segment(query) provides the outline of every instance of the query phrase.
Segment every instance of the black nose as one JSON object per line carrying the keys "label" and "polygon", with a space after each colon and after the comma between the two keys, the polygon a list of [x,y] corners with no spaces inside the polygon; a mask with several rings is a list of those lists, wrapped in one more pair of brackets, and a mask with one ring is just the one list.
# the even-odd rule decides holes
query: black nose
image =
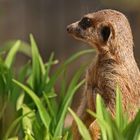
{"label": "black nose", "polygon": [[72,32],[72,28],[71,25],[68,25],[67,28],[67,32],[70,33]]}

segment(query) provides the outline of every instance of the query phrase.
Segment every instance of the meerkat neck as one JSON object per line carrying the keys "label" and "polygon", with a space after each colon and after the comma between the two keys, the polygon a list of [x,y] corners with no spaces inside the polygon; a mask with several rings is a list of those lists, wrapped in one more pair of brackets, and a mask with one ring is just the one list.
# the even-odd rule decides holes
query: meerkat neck
{"label": "meerkat neck", "polygon": [[108,52],[107,50],[99,51],[97,53],[98,58],[98,62],[104,62],[113,60],[111,61],[113,62],[120,65],[122,64],[128,66],[126,65],[130,64],[130,61],[135,61],[134,56],[133,49],[133,45],[129,46],[127,46],[124,44],[119,44],[121,45],[117,44],[116,47],[113,43],[113,46],[105,46],[101,47],[101,48],[105,47],[103,48],[110,48],[110,49]]}
{"label": "meerkat neck", "polygon": [[[98,69],[100,67],[108,67],[112,68],[110,70],[114,69],[115,68],[119,69],[124,68],[133,80],[136,81],[136,79],[140,81],[140,74],[139,69],[136,62],[134,58],[133,47],[134,46],[125,46],[121,47],[123,46],[118,47],[117,45],[118,51],[116,48],[115,52],[111,53],[112,52],[107,52],[107,51],[103,53],[99,53],[98,51],[97,58],[96,64],[98,65]],[[138,74],[137,75],[137,76],[134,75]],[[135,78],[135,79],[132,78],[136,77]],[[121,50],[122,49],[124,50]]]}

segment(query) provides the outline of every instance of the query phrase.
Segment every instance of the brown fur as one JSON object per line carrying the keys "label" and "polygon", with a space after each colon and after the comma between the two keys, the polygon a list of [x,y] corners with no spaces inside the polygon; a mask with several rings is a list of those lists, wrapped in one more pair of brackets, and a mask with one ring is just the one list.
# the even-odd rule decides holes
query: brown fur
{"label": "brown fur", "polygon": [[[130,26],[128,21],[126,17],[121,13],[117,11],[108,9],[107,10],[103,10],[85,15],[88,19],[89,17],[91,26],[86,29],[85,23],[79,23],[83,21],[79,21],[68,26],[68,32],[77,39],[85,42],[89,44],[93,47],[96,48],[97,52],[96,63],[90,65],[87,71],[86,77],[86,81],[85,90],[80,106],[78,110],[78,114],[88,127],[90,126],[91,132],[93,139],[98,139],[97,136],[96,130],[99,127],[93,127],[97,125],[94,121],[86,111],[88,108],[95,111],[95,103],[97,92],[101,95],[108,109],[113,115],[115,110],[115,94],[116,84],[119,84],[120,88],[121,88],[122,94],[123,110],[128,112],[129,117],[130,121],[135,115],[137,111],[140,106],[140,73],[134,58],[133,49],[133,39]],[[109,28],[110,32],[107,40],[103,40],[103,36],[101,33],[101,29],[105,26]],[[74,140],[79,140],[81,139],[76,126],[74,123],[73,127],[74,131]]]}

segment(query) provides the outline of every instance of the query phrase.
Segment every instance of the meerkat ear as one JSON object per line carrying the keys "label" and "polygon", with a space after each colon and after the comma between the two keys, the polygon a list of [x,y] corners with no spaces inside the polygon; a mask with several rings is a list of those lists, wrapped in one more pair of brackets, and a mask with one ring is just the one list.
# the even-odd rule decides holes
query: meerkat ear
{"label": "meerkat ear", "polygon": [[110,27],[106,26],[103,26],[101,29],[100,33],[102,38],[104,42],[107,42],[109,38],[111,31]]}
{"label": "meerkat ear", "polygon": [[112,38],[114,38],[114,32],[113,27],[109,24],[104,24],[106,25],[102,25],[100,28],[100,34],[103,42],[106,43],[112,35]]}

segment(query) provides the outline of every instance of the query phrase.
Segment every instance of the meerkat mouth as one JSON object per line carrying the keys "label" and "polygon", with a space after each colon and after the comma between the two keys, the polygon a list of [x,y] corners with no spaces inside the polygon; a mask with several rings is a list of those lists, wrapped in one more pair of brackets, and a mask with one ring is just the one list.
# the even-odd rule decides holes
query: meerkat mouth
{"label": "meerkat mouth", "polygon": [[75,39],[83,41],[85,40],[85,36],[83,35],[82,30],[78,27],[73,27],[73,24],[67,26],[67,30],[68,34],[69,34],[75,38]]}

